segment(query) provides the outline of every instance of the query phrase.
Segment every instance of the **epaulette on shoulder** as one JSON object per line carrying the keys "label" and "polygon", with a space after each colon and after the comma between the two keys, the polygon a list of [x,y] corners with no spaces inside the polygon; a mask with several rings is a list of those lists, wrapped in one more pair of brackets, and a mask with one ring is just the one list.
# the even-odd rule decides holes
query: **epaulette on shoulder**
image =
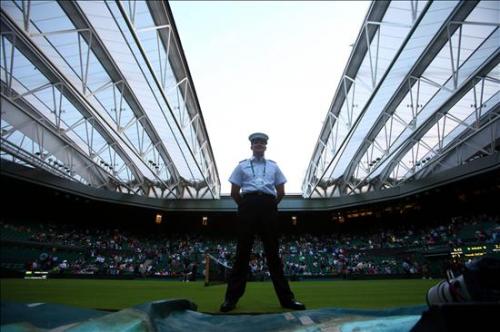
{"label": "epaulette on shoulder", "polygon": [[248,160],[249,159],[246,159],[242,160],[239,162],[240,164]]}
{"label": "epaulette on shoulder", "polygon": [[272,160],[268,159],[266,160],[270,162],[271,162],[275,164],[276,164],[276,162]]}

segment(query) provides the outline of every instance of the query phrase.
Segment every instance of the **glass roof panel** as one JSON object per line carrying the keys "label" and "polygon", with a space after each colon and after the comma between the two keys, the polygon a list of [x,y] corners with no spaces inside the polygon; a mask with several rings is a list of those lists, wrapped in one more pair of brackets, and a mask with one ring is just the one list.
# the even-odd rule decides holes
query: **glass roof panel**
{"label": "glass roof panel", "polygon": [[[105,20],[102,19],[102,13],[111,11],[104,3],[99,3],[100,7],[83,1],[79,3],[94,27],[102,38],[108,50],[116,62],[136,96],[143,106],[146,113],[151,120],[167,149],[174,160],[177,169],[182,176],[187,179],[199,178],[201,176],[191,173],[197,169],[192,170],[190,166],[194,164],[189,157],[182,152],[186,150],[185,143],[177,138],[181,136],[177,129],[170,124],[175,123],[168,113],[168,107],[161,98],[159,93],[150,82],[154,81],[144,69],[148,66],[142,62],[137,49],[135,45],[129,42],[132,38],[122,26],[121,32],[118,30],[110,30],[110,26],[116,26],[120,19],[117,13],[113,13],[116,20],[110,20],[107,15]],[[129,35],[129,40],[123,38]],[[136,17],[137,20],[144,15]],[[114,17],[109,15],[110,18]]]}
{"label": "glass roof panel", "polygon": [[[63,3],[53,1],[37,2],[3,1],[2,8],[29,41],[27,47],[42,51],[42,55],[23,55],[10,43],[6,34],[2,38],[1,80],[3,84],[10,80],[9,50],[14,49],[11,88],[39,114],[45,116],[47,126],[61,129],[60,140],[70,140],[74,150],[123,182],[117,189],[130,185],[132,191],[152,197],[171,194],[165,184],[178,176],[193,183],[218,184],[218,177],[197,99],[173,24],[160,26],[155,21],[170,22],[171,17],[151,10],[158,4],[144,1],[78,1],[73,4],[91,24],[90,29],[77,29],[66,14],[67,10]],[[475,74],[485,66],[489,70],[500,46],[500,2],[481,1],[463,22],[448,23],[458,28],[442,48],[429,51],[428,47],[451,13],[465,3],[457,1],[391,1],[381,22],[364,22],[358,43],[367,43],[367,34],[377,27],[354,77],[342,77],[338,95],[345,94],[335,107],[335,114],[329,112],[314,156],[307,173],[304,185],[306,197],[321,178],[323,189],[335,195],[346,194],[330,184],[351,180],[360,192],[368,190],[363,180],[372,180],[390,169],[392,177],[402,181],[424,167],[425,162],[439,156],[443,148],[455,144],[461,134],[497,107],[499,99],[498,79],[500,70],[498,65],[484,80],[484,68],[481,75]],[[7,140],[23,149],[26,158],[2,150],[2,158],[26,159],[29,154],[48,152],[54,169],[64,162],[29,137],[28,131],[38,130],[34,124],[24,132],[13,129]],[[61,83],[41,73],[32,57],[54,66],[53,77],[60,77]],[[89,40],[97,37],[90,31],[95,31],[106,53],[93,52]],[[414,70],[416,63],[430,52],[433,60],[421,71]],[[31,5],[30,20],[25,26],[22,5]],[[483,107],[476,108],[479,89],[485,101]],[[410,82],[411,90],[404,96],[402,86]],[[13,126],[2,119],[2,130]],[[387,166],[393,161],[400,162],[394,169]],[[79,181],[93,182],[75,173]],[[391,104],[396,95],[399,105]],[[420,77],[409,77],[416,71]],[[116,81],[117,74],[125,81]]]}
{"label": "glass roof panel", "polygon": [[[465,60],[459,70],[458,84],[460,84],[472,75],[477,68],[478,64],[485,62],[487,58],[491,57],[498,48],[500,44],[500,33],[497,28],[496,32],[488,37],[478,50],[471,54],[469,58]],[[453,95],[454,91],[454,83],[452,77],[448,77],[448,81],[444,83],[444,87],[435,94],[432,99],[426,100],[422,98],[423,107],[417,117],[416,124],[419,125],[426,122],[433,115],[438,111],[443,102]],[[414,130],[410,128],[406,128],[396,140],[390,150],[404,143],[412,134]],[[422,77],[432,77],[436,67],[433,62],[441,62],[441,58],[436,58],[429,66],[423,74]],[[463,120],[469,115],[464,112],[457,112],[453,113],[458,119]],[[436,144],[435,137],[424,140],[427,145],[432,146]],[[373,177],[377,176],[386,164],[385,163],[380,165],[378,169],[370,175]],[[443,55],[449,47],[447,43],[439,54]],[[410,160],[407,154],[406,161]],[[490,32],[491,28],[486,30]],[[494,89],[493,86],[488,89]],[[404,102],[403,107],[404,110]]]}
{"label": "glass roof panel", "polygon": [[[66,97],[59,92],[59,87],[48,84],[49,80],[39,72],[35,65],[15,48],[13,68],[12,66],[13,82],[12,87],[18,94],[22,94],[24,99],[28,102],[41,114],[55,126],[60,126],[75,145],[79,147],[81,152],[95,153],[104,147],[108,147],[108,144],[100,134],[92,129],[90,129],[91,134],[89,135],[89,127],[88,123],[72,104],[68,101]],[[120,167],[125,164],[120,158],[115,158],[115,165]],[[56,112],[60,112],[60,123],[56,124]],[[2,40],[8,49],[12,46],[8,40]],[[88,137],[91,136],[92,150],[88,146],[89,142]],[[5,73],[3,66],[2,68],[4,75],[2,78],[5,80]],[[100,160],[106,160],[105,156]],[[78,177],[81,175],[75,174],[73,175]],[[13,136],[14,139],[18,136]]]}
{"label": "glass roof panel", "polygon": [[[353,110],[348,97],[343,102],[338,121],[354,125],[353,131],[336,142],[334,138],[338,124],[323,127],[323,131],[331,129],[327,136],[332,145],[319,140],[317,147],[325,146],[317,163],[314,154],[304,181],[304,196],[308,197],[350,194],[372,190],[368,185],[373,180],[372,188],[387,187],[387,183],[379,186],[377,177],[384,176],[381,181],[386,181],[387,173],[381,173],[387,170],[391,171],[390,177],[401,178],[415,166],[409,162],[424,164],[420,160],[424,155],[429,158],[428,154],[436,144],[443,144],[457,136],[471,121],[469,93],[463,97],[473,80],[481,80],[475,73],[491,66],[499,48],[498,24],[500,15],[500,4],[482,1],[476,6],[464,6],[464,2],[432,2],[425,14],[397,57],[392,68],[390,63],[379,73],[377,65],[394,57],[399,48],[397,38],[405,38],[406,34],[398,34],[397,29],[410,29],[411,22],[418,21],[414,5],[419,5],[419,12],[425,8],[420,3],[392,1],[380,26],[380,45],[376,44],[377,38],[376,34],[354,80],[353,88],[364,83],[368,91],[380,81],[380,86],[373,90],[373,96],[361,103],[361,110]],[[441,49],[428,49],[438,31],[446,32],[446,26],[453,28],[453,34]],[[484,86],[484,95],[490,97],[489,104],[495,103],[498,91],[498,80],[490,79]],[[452,13],[454,18],[471,11],[463,22],[446,22]],[[311,174],[315,174],[317,178],[324,176],[319,188],[314,192],[317,181]],[[416,138],[419,143],[414,147],[411,142]],[[446,115],[439,120],[438,112]],[[373,24],[365,21],[363,26]],[[398,102],[398,106],[393,102],[394,97]],[[396,167],[389,167],[395,161]],[[474,113],[484,112],[483,108]],[[342,90],[343,81],[338,89]],[[441,132],[436,134],[438,126]],[[365,32],[362,27],[361,35]]]}
{"label": "glass roof panel", "polygon": [[[57,3],[47,3],[46,6],[38,6],[41,22],[39,27],[37,21],[33,20],[32,26],[42,33],[47,33],[44,38],[41,36],[36,39],[41,47],[48,52],[52,61],[56,62],[57,64],[70,79],[75,86],[84,86],[88,92],[102,88],[106,84],[111,82],[111,79],[95,56],[93,52],[89,50],[87,42],[82,37],[83,32],[90,35],[90,32],[86,31],[78,33]],[[114,99],[109,100],[110,91],[102,90],[88,98],[95,100],[93,105],[94,109],[98,110],[104,118],[106,123],[111,124],[117,119],[124,120],[128,122],[134,117],[126,101],[122,101],[122,110],[120,117],[115,116]],[[156,179],[151,170],[140,162],[136,164],[144,175],[151,180]],[[137,142],[124,135],[130,144],[128,146],[134,148],[138,146]],[[57,21],[53,22],[46,13],[52,13],[57,14]],[[68,30],[60,34],[60,30]],[[117,129],[118,125],[111,125]],[[104,96],[103,101],[99,98]],[[138,158],[130,155],[134,159]],[[47,30],[43,30],[46,26]]]}
{"label": "glass roof panel", "polygon": [[[409,3],[401,2],[392,2],[387,10],[381,23],[374,22],[370,24],[379,26],[377,33],[371,42],[369,50],[365,55],[358,71],[354,79],[354,83],[348,92],[348,95],[342,106],[338,116],[341,123],[335,124],[335,128],[331,130],[329,141],[333,141],[342,142],[346,138],[351,127],[358,117],[365,106],[375,87],[390,64],[396,53],[400,47],[411,27],[408,23],[413,21],[418,17],[425,6],[425,2],[421,2],[413,14]],[[322,155],[323,163],[332,159],[336,151],[329,149],[324,149]],[[325,170],[324,166],[315,169],[316,178],[320,178]]]}
{"label": "glass roof panel", "polygon": [[[15,64],[11,74],[10,55],[3,58],[2,80],[8,83],[13,76],[12,86],[33,109],[50,121],[50,126],[60,131],[61,139],[70,140],[73,147],[92,160],[107,172],[124,181],[115,188],[120,191],[129,186],[131,191],[154,197],[167,196],[181,198],[218,198],[220,185],[205,127],[198,106],[177,35],[172,33],[173,24],[157,27],[150,12],[150,5],[144,1],[115,3],[100,1],[59,2],[53,1],[39,2],[2,1],[2,10],[8,14],[8,27],[23,37],[21,46],[30,51],[29,60],[15,51]],[[171,22],[168,5],[154,13],[155,19]],[[201,197],[183,190],[186,183],[197,191],[201,188]],[[2,47],[15,49],[2,37]],[[158,35],[168,31],[168,43]],[[177,61],[178,70],[176,75],[171,61]],[[45,76],[36,70],[39,65]],[[76,17],[67,17],[65,13],[70,13]],[[127,19],[133,22],[129,27]]]}
{"label": "glass roof panel", "polygon": [[353,157],[358,145],[362,143],[366,134],[370,129],[379,115],[381,110],[386,105],[396,88],[401,84],[403,79],[408,72],[415,59],[424,51],[426,46],[437,30],[442,25],[442,21],[437,19],[448,16],[455,6],[455,2],[441,2],[432,4],[411,38],[406,45],[394,65],[390,70],[380,88],[362,118],[342,155],[337,158],[338,165],[330,172],[330,177],[336,178],[340,176],[345,172],[345,168]]}
{"label": "glass roof panel", "polygon": [[[475,108],[470,106],[474,104],[474,89],[471,89],[448,113],[454,115],[461,113],[468,109],[470,114],[466,118],[462,119],[462,124],[456,121],[452,121],[449,117],[444,117],[437,122],[421,139],[417,147],[418,153],[415,153],[415,149],[409,151],[401,160],[407,167],[408,171],[397,174],[397,179],[400,180],[410,176],[420,169],[427,165],[423,160],[427,162],[432,161],[432,158],[438,155],[438,151],[446,150],[449,144],[459,135],[463,133],[465,129],[470,129],[469,125],[473,124],[476,121]],[[491,104],[488,108],[488,113],[494,109],[493,105],[498,105],[499,101],[498,85],[495,89],[485,89],[494,95],[488,94],[484,95],[487,104]],[[478,82],[474,88],[479,89],[482,82]],[[444,135],[441,143],[439,139],[441,135]]]}

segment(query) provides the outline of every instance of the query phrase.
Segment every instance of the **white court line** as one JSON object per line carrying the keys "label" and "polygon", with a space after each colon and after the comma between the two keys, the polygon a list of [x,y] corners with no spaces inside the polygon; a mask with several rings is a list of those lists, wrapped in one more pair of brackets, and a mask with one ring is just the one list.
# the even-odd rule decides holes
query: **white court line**
{"label": "white court line", "polygon": [[299,319],[303,325],[309,325],[314,324],[314,321],[308,316],[303,315],[305,316],[300,316]]}
{"label": "white court line", "polygon": [[43,304],[45,303],[31,303],[26,305],[31,308],[31,307],[35,307]]}

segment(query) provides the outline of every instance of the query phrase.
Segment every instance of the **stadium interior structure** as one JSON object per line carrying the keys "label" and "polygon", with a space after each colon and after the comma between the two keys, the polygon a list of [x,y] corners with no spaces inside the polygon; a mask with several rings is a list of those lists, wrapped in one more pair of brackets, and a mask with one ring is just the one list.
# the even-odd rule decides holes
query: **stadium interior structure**
{"label": "stadium interior structure", "polygon": [[[237,208],[230,198],[220,194],[220,179],[201,110],[170,7],[166,1],[1,1],[1,179],[4,192],[2,212],[2,275],[23,274],[35,261],[39,269],[48,262],[40,262],[41,253],[58,252],[59,261],[49,268],[69,274],[75,261],[86,274],[185,277],[183,263],[173,264],[183,255],[173,249],[183,243],[196,242],[186,250],[195,275],[203,275],[203,253],[209,250],[223,258],[235,250],[231,244]],[[489,1],[374,1],[370,6],[330,106],[303,181],[302,196],[286,196],[280,206],[280,221],[283,225],[287,274],[296,278],[381,275],[443,276],[442,264],[458,257],[462,261],[486,254],[499,255],[500,131],[499,84],[500,2]],[[117,254],[133,257],[121,269],[122,261],[107,265],[95,261],[97,256],[108,262]],[[138,247],[143,251],[154,251],[153,256],[135,254]],[[125,244],[133,233],[136,247]],[[176,244],[162,247],[162,238]],[[90,226],[100,230],[96,233],[86,230]]]}

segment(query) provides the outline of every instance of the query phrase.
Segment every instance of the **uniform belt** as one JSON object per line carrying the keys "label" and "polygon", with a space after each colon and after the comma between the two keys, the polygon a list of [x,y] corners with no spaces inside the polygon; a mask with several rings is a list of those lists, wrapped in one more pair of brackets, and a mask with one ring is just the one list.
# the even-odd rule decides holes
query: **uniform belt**
{"label": "uniform belt", "polygon": [[243,193],[243,198],[247,197],[258,196],[266,197],[275,198],[275,196],[271,194],[266,193],[258,191],[253,191],[255,192],[249,192]]}

